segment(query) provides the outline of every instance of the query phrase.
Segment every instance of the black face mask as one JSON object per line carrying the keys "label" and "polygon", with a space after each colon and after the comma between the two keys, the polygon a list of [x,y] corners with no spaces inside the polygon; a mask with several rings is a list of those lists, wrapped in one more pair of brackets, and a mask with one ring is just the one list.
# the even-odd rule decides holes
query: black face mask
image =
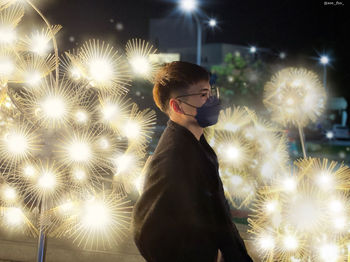
{"label": "black face mask", "polygon": [[194,117],[197,121],[199,125],[200,126],[204,128],[208,126],[214,125],[217,123],[219,115],[221,109],[221,105],[220,100],[216,97],[212,96],[207,99],[207,100],[201,107],[197,107],[190,104],[184,101],[180,100],[182,102],[188,105],[197,109],[197,114],[194,116],[189,114],[183,113],[187,115]]}

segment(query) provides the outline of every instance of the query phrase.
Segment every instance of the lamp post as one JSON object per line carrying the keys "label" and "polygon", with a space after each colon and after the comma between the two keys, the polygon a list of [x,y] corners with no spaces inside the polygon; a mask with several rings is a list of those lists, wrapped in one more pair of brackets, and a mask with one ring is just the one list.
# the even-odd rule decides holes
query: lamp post
{"label": "lamp post", "polygon": [[327,75],[327,67],[326,69],[328,62],[329,64],[329,58],[326,56],[324,55],[320,57],[320,62],[323,66],[323,72],[324,70],[323,77],[323,81],[325,90],[327,90],[326,86],[327,84],[327,79],[326,81]]}
{"label": "lamp post", "polygon": [[250,53],[255,54],[257,50],[255,46],[251,46],[250,49]]}
{"label": "lamp post", "polygon": [[[196,12],[195,12],[197,8],[198,5],[196,0],[181,0],[179,3],[182,10],[193,15],[193,17],[196,23],[197,29],[197,52],[196,61],[197,65],[201,65],[201,58],[202,38],[202,24]],[[217,21],[214,18],[210,19],[208,23],[210,27],[214,27],[217,25]]]}
{"label": "lamp post", "polygon": [[249,49],[250,54],[251,52],[252,57],[252,61],[255,61],[256,57],[257,50],[256,46],[251,46]]}

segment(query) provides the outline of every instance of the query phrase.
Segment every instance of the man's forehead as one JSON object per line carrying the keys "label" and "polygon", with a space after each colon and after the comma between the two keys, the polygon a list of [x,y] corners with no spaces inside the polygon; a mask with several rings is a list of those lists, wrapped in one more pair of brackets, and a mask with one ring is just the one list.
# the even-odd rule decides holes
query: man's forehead
{"label": "man's forehead", "polygon": [[189,91],[192,93],[205,91],[209,91],[210,90],[210,86],[209,81],[203,81],[199,82],[190,86]]}

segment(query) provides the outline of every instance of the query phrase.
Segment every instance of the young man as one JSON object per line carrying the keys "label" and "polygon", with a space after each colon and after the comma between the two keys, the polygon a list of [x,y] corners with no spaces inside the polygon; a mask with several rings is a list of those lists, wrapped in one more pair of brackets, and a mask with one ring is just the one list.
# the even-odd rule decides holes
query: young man
{"label": "young man", "polygon": [[225,262],[239,262],[252,261],[248,254],[243,241],[231,219],[228,205],[224,195],[222,183],[218,171],[218,163],[216,155],[205,139],[203,133],[203,128],[216,123],[219,115],[220,105],[218,98],[211,94],[208,71],[201,67],[187,62],[172,62],[164,66],[158,73],[155,80],[153,95],[156,105],[170,118],[149,164],[145,179],[143,193],[135,205],[133,215],[133,230],[135,242],[143,257],[149,262],[215,262],[220,249]]}

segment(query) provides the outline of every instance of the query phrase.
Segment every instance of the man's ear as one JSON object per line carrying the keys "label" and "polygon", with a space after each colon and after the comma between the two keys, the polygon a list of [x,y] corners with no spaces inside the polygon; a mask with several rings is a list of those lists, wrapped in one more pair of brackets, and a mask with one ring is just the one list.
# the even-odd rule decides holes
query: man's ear
{"label": "man's ear", "polygon": [[169,105],[170,111],[171,109],[177,113],[182,113],[182,110],[179,105],[178,101],[172,98],[171,98],[169,102]]}

